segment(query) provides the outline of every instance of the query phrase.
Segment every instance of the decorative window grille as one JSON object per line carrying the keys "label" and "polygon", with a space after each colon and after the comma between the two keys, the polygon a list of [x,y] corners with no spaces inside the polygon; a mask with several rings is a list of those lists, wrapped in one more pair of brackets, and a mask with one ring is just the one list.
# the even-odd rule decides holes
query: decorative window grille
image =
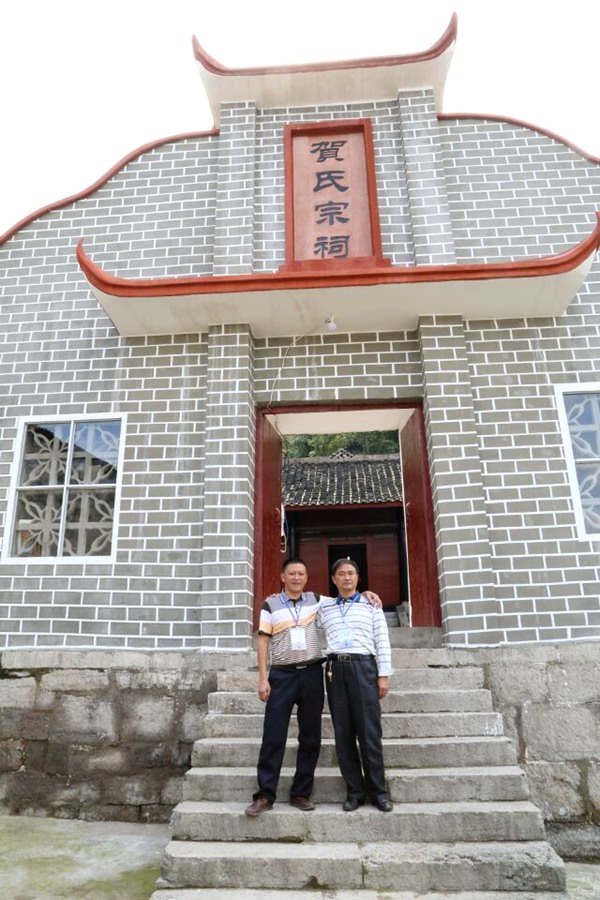
{"label": "decorative window grille", "polygon": [[110,557],[112,553],[122,425],[121,419],[98,419],[27,423],[25,430],[16,491],[14,522],[10,553],[11,557],[32,558]]}
{"label": "decorative window grille", "polygon": [[600,538],[600,385],[594,385],[595,391],[584,391],[586,385],[573,385],[566,389],[557,389],[562,395],[562,410],[559,402],[563,428],[566,432],[570,481],[575,502],[579,536],[583,538]]}

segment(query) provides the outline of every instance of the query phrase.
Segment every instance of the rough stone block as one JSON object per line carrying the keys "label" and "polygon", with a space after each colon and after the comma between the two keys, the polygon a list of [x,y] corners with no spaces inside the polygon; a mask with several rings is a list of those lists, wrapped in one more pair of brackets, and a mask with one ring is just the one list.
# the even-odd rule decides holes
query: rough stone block
{"label": "rough stone block", "polygon": [[3,678],[0,682],[0,708],[31,709],[34,705],[36,686],[36,680],[32,677],[26,677],[21,679]]}
{"label": "rough stone block", "polygon": [[70,744],[52,741],[47,744],[44,769],[47,775],[60,775],[67,776],[69,773],[69,754]]}
{"label": "rough stone block", "polygon": [[139,697],[132,693],[122,697],[122,732],[124,740],[141,740],[158,741],[169,738],[173,734],[174,718],[174,698],[144,695]]}
{"label": "rough stone block", "polygon": [[128,774],[129,768],[129,753],[121,747],[116,748],[109,748],[98,751],[81,751],[76,749],[73,754],[76,759],[78,768],[84,773],[95,774]]}
{"label": "rough stone block", "polygon": [[547,678],[550,702],[566,703],[571,702],[580,704],[600,701],[600,660],[594,662],[590,661],[586,664],[566,665],[559,663],[548,666]]}
{"label": "rough stone block", "polygon": [[183,797],[183,779],[180,777],[172,777],[174,778],[169,778],[163,786],[161,794],[161,802],[166,805],[174,807],[174,806],[182,801]]}
{"label": "rough stone block", "polygon": [[522,726],[527,758],[531,760],[544,760],[553,761],[574,760],[600,757],[600,731],[598,727],[599,710],[584,707],[558,706],[552,707],[526,703],[522,711]]}
{"label": "rough stone block", "polygon": [[541,701],[546,697],[547,691],[544,667],[539,666],[516,665],[507,661],[504,665],[501,657],[497,663],[487,668],[487,686],[492,692],[495,702],[499,707],[512,706],[519,706],[528,701]]}
{"label": "rough stone block", "polygon": [[0,770],[5,772],[16,771],[20,768],[24,761],[24,745],[22,741],[14,740],[5,740],[0,742]]}
{"label": "rough stone block", "polygon": [[19,738],[33,740],[46,740],[49,732],[49,718],[48,714],[35,711],[24,711],[13,709],[5,709],[0,715],[0,739],[11,738]]}
{"label": "rough stone block", "polygon": [[533,801],[540,809],[545,820],[558,821],[568,821],[578,819],[586,814],[585,802],[581,792],[581,772],[578,764],[563,762],[532,762],[527,764],[526,771]]}
{"label": "rough stone block", "polygon": [[600,814],[600,761],[590,761],[588,768],[588,776],[587,780],[588,784],[588,792],[590,804],[596,814]]}
{"label": "rough stone block", "polygon": [[139,806],[146,804],[154,804],[160,802],[163,778],[162,774],[156,771],[142,775],[110,778],[106,783],[103,792],[103,801],[121,805]]}
{"label": "rough stone block", "polygon": [[557,853],[565,859],[570,860],[600,860],[600,825],[571,825],[556,823],[549,823],[546,828],[548,840]]}
{"label": "rough stone block", "polygon": [[192,742],[198,739],[200,734],[201,723],[206,714],[206,706],[192,704],[188,704],[183,715],[181,731],[181,740],[188,742]]}
{"label": "rough stone block", "polygon": [[40,683],[42,691],[55,692],[75,692],[79,693],[93,691],[104,691],[108,689],[109,683],[109,678],[107,673],[99,671],[89,670],[67,669],[43,674]]}
{"label": "rough stone block", "polygon": [[53,732],[58,737],[63,736],[70,741],[89,743],[113,743],[118,739],[114,706],[111,701],[94,697],[82,697],[64,694],[60,697],[55,707],[53,719]]}

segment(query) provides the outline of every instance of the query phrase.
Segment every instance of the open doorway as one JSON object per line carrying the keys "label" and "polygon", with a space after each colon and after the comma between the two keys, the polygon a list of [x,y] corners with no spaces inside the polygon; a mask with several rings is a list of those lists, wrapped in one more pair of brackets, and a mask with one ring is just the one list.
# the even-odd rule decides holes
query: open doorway
{"label": "open doorway", "polygon": [[[431,497],[422,410],[419,404],[399,403],[379,406],[358,406],[333,409],[321,407],[286,407],[258,411],[255,514],[255,604],[257,613],[265,595],[279,588],[279,570],[282,550],[296,553],[306,560],[313,584],[323,591],[328,581],[331,555],[344,556],[343,547],[366,548],[363,590],[370,586],[380,594],[390,608],[399,600],[408,604],[410,624],[414,626],[437,626],[441,623]],[[393,431],[398,432],[400,451],[396,461],[400,463],[402,489],[401,498],[372,503],[367,515],[367,504],[346,503],[339,506],[286,510],[283,505],[282,470],[282,445],[286,435],[323,435],[350,432],[378,432]],[[390,541],[395,541],[395,551],[390,553]],[[312,576],[320,572],[318,583]]]}
{"label": "open doorway", "polygon": [[[330,578],[331,565],[339,558],[352,558],[359,566],[359,589],[373,590],[381,596],[386,610],[395,615],[397,608],[408,602],[406,545],[404,539],[404,516],[398,430],[388,432],[346,432],[330,435],[283,435],[282,498],[283,532],[282,559],[289,555],[301,557],[308,566],[311,587],[318,592],[336,593]],[[406,619],[406,609],[402,608],[397,618]]]}

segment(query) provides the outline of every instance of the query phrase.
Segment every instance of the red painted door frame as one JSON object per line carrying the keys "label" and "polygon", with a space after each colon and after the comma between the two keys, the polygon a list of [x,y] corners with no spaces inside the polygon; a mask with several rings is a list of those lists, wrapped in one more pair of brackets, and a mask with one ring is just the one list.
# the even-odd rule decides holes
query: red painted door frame
{"label": "red painted door frame", "polygon": [[257,629],[260,609],[264,597],[280,589],[281,530],[282,476],[282,441],[275,428],[271,425],[263,411],[258,411],[257,420],[256,445],[255,512],[254,569],[255,594],[253,612],[253,627]]}
{"label": "red painted door frame", "polygon": [[406,516],[406,535],[408,552],[411,622],[415,627],[441,624],[433,513],[422,404],[413,402],[367,404],[282,406],[257,410],[257,436],[256,451],[254,573],[255,578],[254,621],[256,626],[261,605],[265,596],[279,589],[280,542],[281,538],[281,438],[267,419],[267,415],[319,412],[392,408],[408,408],[416,410],[401,431],[401,448]]}
{"label": "red painted door frame", "polygon": [[400,446],[407,553],[408,558],[411,622],[413,627],[441,626],[441,616],[434,530],[433,509],[427,457],[427,450],[423,412],[420,406],[416,407],[401,432]]}

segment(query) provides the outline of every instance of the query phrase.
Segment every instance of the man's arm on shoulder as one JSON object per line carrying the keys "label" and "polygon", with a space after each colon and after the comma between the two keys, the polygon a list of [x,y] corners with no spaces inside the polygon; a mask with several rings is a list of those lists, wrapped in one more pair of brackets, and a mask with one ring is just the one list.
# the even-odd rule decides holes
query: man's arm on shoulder
{"label": "man's arm on shoulder", "polygon": [[268,654],[270,635],[259,632],[258,636],[257,651],[257,655],[259,674],[258,694],[260,699],[265,703],[270,695],[270,685],[268,679],[268,673],[267,669],[268,659]]}
{"label": "man's arm on shoulder", "polygon": [[373,611],[373,635],[375,643],[378,674],[379,678],[385,678],[392,674],[393,670],[391,662],[391,649],[388,626],[383,612],[380,608]]}

